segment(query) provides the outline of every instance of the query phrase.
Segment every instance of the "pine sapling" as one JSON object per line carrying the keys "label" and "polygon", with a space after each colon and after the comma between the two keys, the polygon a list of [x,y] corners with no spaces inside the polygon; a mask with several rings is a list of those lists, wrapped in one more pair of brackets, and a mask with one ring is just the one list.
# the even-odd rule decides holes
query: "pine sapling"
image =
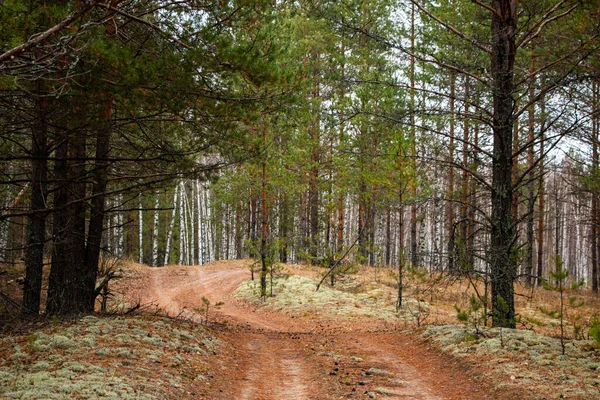
{"label": "pine sapling", "polygon": [[560,330],[560,334],[561,352],[563,356],[565,353],[565,348],[566,344],[564,316],[565,306],[565,285],[569,275],[568,270],[564,269],[562,259],[560,256],[556,256],[554,260],[555,264],[554,270],[550,271],[549,274],[555,284],[551,284],[547,281],[543,282],[543,288],[547,290],[551,290],[559,292],[560,303],[558,312],[547,313],[550,315],[554,315],[558,314]]}

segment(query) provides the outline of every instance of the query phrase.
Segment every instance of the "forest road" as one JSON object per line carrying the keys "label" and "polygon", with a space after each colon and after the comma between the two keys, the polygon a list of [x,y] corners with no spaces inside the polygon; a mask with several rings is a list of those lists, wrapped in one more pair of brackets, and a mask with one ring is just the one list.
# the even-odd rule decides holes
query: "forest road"
{"label": "forest road", "polygon": [[[259,399],[264,400],[287,399],[393,398],[412,399],[486,399],[503,398],[489,393],[474,379],[468,367],[430,347],[412,334],[377,330],[372,323],[345,321],[339,323],[330,317],[304,317],[271,310],[266,307],[256,307],[232,296],[238,285],[250,277],[246,261],[216,262],[208,266],[148,268],[144,270],[146,285],[143,302],[152,301],[171,316],[183,314],[201,323],[206,319],[219,330],[218,334],[228,345],[215,361],[215,376],[203,399]],[[203,297],[211,302],[207,315]],[[219,302],[225,303],[217,309],[213,306]]]}

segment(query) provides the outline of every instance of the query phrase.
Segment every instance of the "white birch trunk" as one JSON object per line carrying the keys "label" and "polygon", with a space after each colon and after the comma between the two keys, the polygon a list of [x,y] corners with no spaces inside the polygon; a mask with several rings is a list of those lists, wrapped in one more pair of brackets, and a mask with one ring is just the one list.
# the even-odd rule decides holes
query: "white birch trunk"
{"label": "white birch trunk", "polygon": [[173,208],[169,225],[169,229],[167,235],[167,240],[165,248],[165,256],[163,265],[168,265],[169,261],[170,252],[174,226],[177,209],[178,197],[178,186],[176,186],[175,189],[173,201]]}
{"label": "white birch trunk", "polygon": [[[122,257],[124,253],[124,216],[123,211],[120,210],[117,215],[117,220],[118,222],[117,229],[118,257]],[[123,203],[123,196],[122,194],[118,196],[119,209]]]}
{"label": "white birch trunk", "polygon": [[183,261],[185,265],[190,265],[189,228],[188,218],[189,214],[189,207],[188,194],[184,184],[182,181],[181,185],[182,201],[183,208],[182,210],[183,220],[184,236],[183,234],[184,254]]}
{"label": "white birch trunk", "polygon": [[[138,217],[139,222],[138,229],[138,236],[139,242],[138,240],[139,248],[139,263],[142,264],[144,256],[143,251],[143,211],[142,196],[140,192],[139,197],[138,196],[139,201],[138,206],[139,204]],[[108,242],[110,243],[110,238]]]}
{"label": "white birch trunk", "polygon": [[196,257],[195,234],[196,236],[195,221],[195,215],[196,209],[195,194],[196,186],[192,181],[191,188],[191,200],[189,201],[190,205],[190,245],[189,249],[191,264],[197,264]]}
{"label": "white birch trunk", "polygon": [[214,243],[212,235],[211,222],[212,213],[211,210],[211,203],[209,193],[205,186],[204,190],[205,198],[205,206],[206,216],[205,220],[206,242],[206,247],[207,263],[209,263],[213,260],[214,248]]}
{"label": "white birch trunk", "polygon": [[155,194],[154,213],[153,223],[152,246],[152,266],[157,267],[158,265],[158,246],[159,224],[159,210],[158,212],[159,204],[159,194],[157,193]]}
{"label": "white birch trunk", "polygon": [[6,259],[6,250],[8,242],[8,219],[0,219],[0,261],[5,261]]}
{"label": "white birch trunk", "polygon": [[198,250],[198,264],[204,264],[203,248],[202,247],[204,242],[203,237],[202,221],[203,217],[202,200],[202,192],[200,183],[197,179],[196,184],[197,189],[196,192],[197,210],[198,208],[197,218],[198,244],[197,242]]}
{"label": "white birch trunk", "polygon": [[183,210],[184,205],[183,200],[184,195],[183,190],[183,186],[181,182],[179,186],[180,194],[178,203],[179,225],[179,252],[178,265],[182,265],[184,260],[184,218],[185,218]]}

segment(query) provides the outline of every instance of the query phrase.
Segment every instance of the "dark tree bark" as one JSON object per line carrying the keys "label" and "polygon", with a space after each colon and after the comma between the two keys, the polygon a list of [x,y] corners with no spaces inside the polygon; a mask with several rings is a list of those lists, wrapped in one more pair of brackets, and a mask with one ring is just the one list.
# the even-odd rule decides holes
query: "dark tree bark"
{"label": "dark tree bark", "polygon": [[57,184],[54,196],[54,234],[53,249],[46,312],[50,315],[68,315],[82,312],[85,260],[85,215],[86,207],[83,200],[86,194],[85,141],[84,132],[74,130],[69,132],[64,132],[57,137],[59,143],[56,150],[55,177]]}
{"label": "dark tree bark", "polygon": [[69,168],[71,173],[69,186],[72,201],[68,208],[71,228],[67,233],[68,255],[70,262],[68,269],[74,273],[65,276],[64,286],[71,295],[66,298],[64,304],[63,314],[76,314],[84,311],[84,300],[83,296],[84,290],[85,262],[86,254],[86,204],[84,200],[86,196],[86,140],[85,132],[77,130],[72,137],[71,147],[72,151],[71,159]]}
{"label": "dark tree bark", "polygon": [[288,263],[288,247],[289,225],[290,227],[289,218],[289,209],[287,196],[280,194],[279,211],[279,235],[282,242],[280,250],[279,255],[280,262],[284,263]]}
{"label": "dark tree bark", "polygon": [[492,57],[491,64],[493,104],[493,134],[492,189],[491,250],[490,248],[492,297],[492,326],[515,328],[514,288],[513,284],[516,276],[515,234],[512,213],[513,186],[512,181],[512,147],[514,115],[514,81],[514,64],[516,52],[515,40],[517,15],[517,0],[492,0]]}
{"label": "dark tree bark", "polygon": [[85,261],[84,270],[82,276],[83,281],[81,297],[82,299],[81,310],[84,312],[93,312],[96,295],[95,288],[100,257],[102,235],[104,222],[105,210],[105,204],[108,170],[109,163],[108,159],[110,146],[110,138],[112,130],[110,123],[112,108],[110,104],[106,108],[103,118],[107,125],[98,129],[96,141],[96,157],[94,170],[93,174],[94,180],[92,191],[92,196],[87,243],[85,251]]}
{"label": "dark tree bark", "polygon": [[411,12],[411,45],[410,68],[410,103],[411,133],[411,174],[413,178],[411,181],[411,189],[412,201],[410,209],[410,223],[411,257],[411,263],[413,267],[419,267],[419,261],[417,231],[417,206],[416,202],[417,192],[417,167],[416,163],[417,155],[416,141],[415,104],[415,59],[414,55],[415,43],[415,7],[412,3]]}
{"label": "dark tree bark", "polygon": [[[236,259],[243,259],[243,234],[241,214],[241,204],[237,203],[235,206],[235,245]],[[200,242],[201,238],[198,239]],[[200,227],[197,228],[200,229]]]}
{"label": "dark tree bark", "polygon": [[28,218],[28,224],[27,243],[25,247],[25,277],[22,308],[22,315],[38,315],[40,310],[40,304],[44,259],[44,249],[46,229],[46,220],[47,164],[47,145],[48,127],[46,114],[48,106],[47,100],[43,98],[43,94],[39,90],[34,100],[35,106],[35,122],[32,127],[31,174],[31,191],[30,214]]}
{"label": "dark tree bark", "polygon": [[[266,151],[262,161],[261,178],[261,206],[262,210],[261,221],[261,237],[260,254],[261,258],[260,291],[261,297],[267,297],[267,281],[268,267],[267,242],[269,233],[268,216],[267,191],[267,155]],[[263,127],[263,133],[262,137],[263,141],[263,149],[267,148],[267,137],[266,127]]]}
{"label": "dark tree bark", "polygon": [[[319,251],[319,183],[320,142],[319,121],[312,119],[310,129],[310,136],[312,143],[311,164],[309,184],[309,205],[310,237],[309,252],[312,264],[316,264]],[[313,103],[316,103],[316,99],[320,97],[318,78],[312,93]],[[319,109],[313,109],[313,116],[319,116]],[[317,105],[312,107],[318,107]]]}
{"label": "dark tree bark", "polygon": [[543,263],[545,232],[545,188],[544,165],[544,135],[542,131],[540,143],[540,176],[538,186],[538,220],[537,227],[538,225],[537,248],[537,285],[541,287],[543,279]]}
{"label": "dark tree bark", "polygon": [[[534,222],[535,218],[534,213],[535,206],[534,181],[535,170],[534,169],[534,148],[533,144],[534,140],[535,114],[533,103],[528,110],[528,139],[527,164],[530,171],[527,184],[527,216],[526,239],[526,246],[525,269],[527,277],[526,280],[531,287],[534,283],[533,266],[534,232]],[[535,89],[534,80],[532,80],[529,90],[529,98],[532,103],[535,95]],[[530,70],[534,69],[533,61]]]}
{"label": "dark tree bark", "polygon": [[391,218],[391,208],[388,206],[385,211],[386,215],[385,230],[385,266],[389,266],[391,262],[392,241]]}
{"label": "dark tree bark", "polygon": [[[600,216],[599,207],[599,195],[596,190],[592,190],[591,228],[591,250],[592,286],[593,293],[599,293],[598,270],[598,242],[600,238],[598,236],[598,225]],[[598,86],[596,82],[593,82],[592,87],[592,105],[593,109],[591,138],[592,146],[592,170],[595,178],[597,179],[599,175],[599,162],[598,139]]]}
{"label": "dark tree bark", "polygon": [[67,204],[69,200],[68,175],[68,136],[66,132],[60,131],[56,138],[56,143],[54,167],[54,179],[56,183],[54,190],[54,204],[55,210],[53,214],[53,246],[47,299],[46,306],[46,313],[50,315],[59,314],[63,308],[64,297],[66,294],[63,285],[66,266],[69,261],[67,257],[67,232],[70,228]]}
{"label": "dark tree bark", "polygon": [[455,74],[452,70],[450,74],[450,93],[449,104],[450,112],[449,135],[449,150],[448,163],[449,167],[448,172],[448,202],[447,207],[448,229],[448,241],[447,245],[448,259],[448,272],[452,273],[456,273],[455,247],[456,249],[455,226],[454,190],[454,170],[453,166],[454,160],[455,130],[455,121],[454,117],[455,113]]}
{"label": "dark tree bark", "polygon": [[[469,273],[472,268],[470,261],[471,257],[469,253],[470,249],[468,245],[469,239],[468,235],[469,219],[469,183],[468,165],[469,161],[468,156],[468,147],[470,132],[468,118],[463,118],[462,161],[461,188],[460,221],[460,263],[461,273]],[[468,101],[470,93],[469,78],[467,75],[464,84],[464,95],[466,100],[464,107],[465,116],[469,114],[469,105]]]}

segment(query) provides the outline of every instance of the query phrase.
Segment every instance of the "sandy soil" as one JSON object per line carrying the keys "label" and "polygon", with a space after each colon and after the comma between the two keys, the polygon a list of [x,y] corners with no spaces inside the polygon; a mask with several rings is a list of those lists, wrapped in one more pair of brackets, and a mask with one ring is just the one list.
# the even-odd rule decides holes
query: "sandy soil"
{"label": "sandy soil", "polygon": [[[128,288],[130,302],[137,297],[144,304],[153,303],[172,316],[183,315],[200,323],[208,323],[227,345],[215,360],[214,376],[207,385],[202,396],[207,399],[321,399],[356,398],[457,399],[492,399],[513,398],[514,394],[489,392],[489,387],[482,383],[471,368],[427,345],[425,341],[409,333],[391,330],[368,321],[337,321],[317,314],[306,317],[275,312],[264,307],[255,307],[232,296],[233,292],[241,282],[249,278],[248,263],[243,261],[215,263],[209,266],[148,268],[140,269],[138,278]],[[219,302],[225,303],[218,309],[210,307],[206,319],[203,296],[213,305]]]}

